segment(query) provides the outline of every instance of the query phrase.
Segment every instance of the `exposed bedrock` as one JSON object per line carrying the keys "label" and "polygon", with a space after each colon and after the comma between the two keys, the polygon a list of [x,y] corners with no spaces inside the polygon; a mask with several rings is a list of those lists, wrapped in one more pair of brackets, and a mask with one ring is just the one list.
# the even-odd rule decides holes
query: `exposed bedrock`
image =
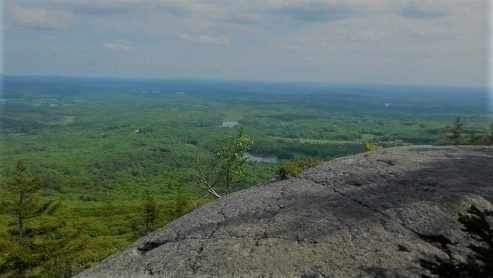
{"label": "exposed bedrock", "polygon": [[306,171],[297,178],[261,185],[229,195],[189,213],[147,236],[140,239],[123,251],[108,258],[95,267],[82,273],[77,277],[210,277],[374,277],[418,277],[422,271],[418,263],[419,258],[443,254],[438,248],[424,239],[427,235],[444,235],[455,243],[454,248],[459,254],[467,252],[467,237],[457,219],[458,214],[473,204],[481,208],[490,208],[493,200],[493,147],[454,147],[413,146],[380,150],[337,159]]}

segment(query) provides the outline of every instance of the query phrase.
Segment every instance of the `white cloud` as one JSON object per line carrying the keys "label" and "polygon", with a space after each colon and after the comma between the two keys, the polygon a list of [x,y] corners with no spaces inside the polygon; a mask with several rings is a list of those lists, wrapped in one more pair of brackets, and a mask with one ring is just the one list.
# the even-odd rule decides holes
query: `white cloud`
{"label": "white cloud", "polygon": [[135,0],[107,0],[103,1],[99,0],[71,0],[67,1],[60,0],[56,1],[53,1],[78,14],[99,15],[108,15],[122,13],[128,13],[131,9],[136,9],[145,1]]}
{"label": "white cloud", "polygon": [[215,37],[202,34],[194,36],[184,34],[180,36],[182,39],[195,43],[203,45],[229,45],[230,41],[228,37],[224,36],[219,36]]}
{"label": "white cloud", "polygon": [[[198,76],[209,74],[208,69],[214,64],[211,57],[223,62],[220,68],[224,77],[243,78],[303,79],[374,81],[385,81],[388,76],[393,76],[393,81],[449,83],[460,82],[470,84],[479,84],[487,61],[489,31],[488,0],[238,0],[232,1],[216,0],[0,0],[5,4],[4,25],[6,45],[13,50],[17,50],[15,36],[9,35],[22,30],[17,26],[51,29],[60,29],[72,23],[67,31],[56,33],[57,40],[49,38],[55,32],[37,31],[46,45],[56,45],[64,50],[73,49],[75,43],[81,43],[88,47],[96,45],[108,50],[121,51],[134,51],[132,63],[141,63],[142,68],[153,74],[161,74],[161,67],[155,57],[166,60],[166,75],[185,74]],[[202,45],[230,47],[207,47],[197,48],[192,60],[182,49],[186,43]],[[286,69],[297,68],[298,64],[308,67],[294,73]],[[78,36],[85,38],[81,42],[74,42],[72,38]],[[140,41],[138,50],[129,41]],[[115,35],[128,41],[112,41]],[[377,67],[382,69],[377,71],[367,72]],[[350,62],[354,64],[350,67],[343,67]]]}
{"label": "white cloud", "polygon": [[55,30],[67,28],[75,19],[73,15],[66,11],[60,10],[47,9],[38,7],[29,7],[22,5],[18,3],[13,3],[15,4],[8,5],[7,10],[15,25],[43,29],[51,29]]}
{"label": "white cloud", "polygon": [[134,49],[134,47],[127,41],[110,41],[112,42],[107,42],[102,44],[103,48],[113,51],[130,51]]}

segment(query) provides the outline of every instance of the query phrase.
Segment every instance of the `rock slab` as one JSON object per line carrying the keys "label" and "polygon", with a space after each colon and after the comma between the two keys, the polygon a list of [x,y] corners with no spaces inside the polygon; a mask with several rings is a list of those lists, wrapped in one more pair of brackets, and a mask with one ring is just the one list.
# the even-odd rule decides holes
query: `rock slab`
{"label": "rock slab", "polygon": [[95,267],[77,275],[82,277],[419,277],[423,272],[418,263],[419,259],[444,254],[436,247],[423,239],[423,235],[445,235],[455,243],[454,248],[460,254],[467,254],[467,235],[462,232],[456,216],[473,204],[481,208],[490,208],[493,200],[493,147],[454,147],[412,146],[380,150],[337,159],[306,171],[296,178],[262,185],[234,193],[200,208],[172,222],[166,226],[140,239],[123,251],[106,259]]}

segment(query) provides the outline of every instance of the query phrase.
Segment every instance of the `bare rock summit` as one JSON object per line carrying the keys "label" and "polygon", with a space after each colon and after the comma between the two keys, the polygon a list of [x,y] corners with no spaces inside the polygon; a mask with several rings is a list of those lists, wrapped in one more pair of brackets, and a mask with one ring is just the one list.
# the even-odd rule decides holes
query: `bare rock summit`
{"label": "bare rock summit", "polygon": [[467,237],[457,220],[458,213],[464,212],[472,203],[481,208],[490,208],[493,201],[493,147],[454,147],[412,146],[380,150],[337,159],[306,171],[296,178],[262,185],[234,193],[202,207],[174,221],[162,228],[140,239],[121,252],[106,259],[93,268],[81,273],[78,277],[308,277],[419,277],[423,271],[418,264],[419,259],[436,255],[443,256],[443,252],[425,239],[426,235],[444,235],[452,241],[458,253],[467,252]]}

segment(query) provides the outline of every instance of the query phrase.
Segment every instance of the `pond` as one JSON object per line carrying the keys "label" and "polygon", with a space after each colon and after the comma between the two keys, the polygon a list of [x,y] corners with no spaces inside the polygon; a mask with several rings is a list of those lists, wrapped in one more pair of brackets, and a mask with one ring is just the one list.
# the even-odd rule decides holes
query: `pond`
{"label": "pond", "polygon": [[272,157],[274,156],[269,157],[257,156],[248,152],[247,151],[246,155],[248,159],[248,161],[254,162],[271,163],[277,163],[278,161],[277,157]]}
{"label": "pond", "polygon": [[220,127],[223,128],[234,128],[239,126],[239,123],[234,121],[224,121]]}

